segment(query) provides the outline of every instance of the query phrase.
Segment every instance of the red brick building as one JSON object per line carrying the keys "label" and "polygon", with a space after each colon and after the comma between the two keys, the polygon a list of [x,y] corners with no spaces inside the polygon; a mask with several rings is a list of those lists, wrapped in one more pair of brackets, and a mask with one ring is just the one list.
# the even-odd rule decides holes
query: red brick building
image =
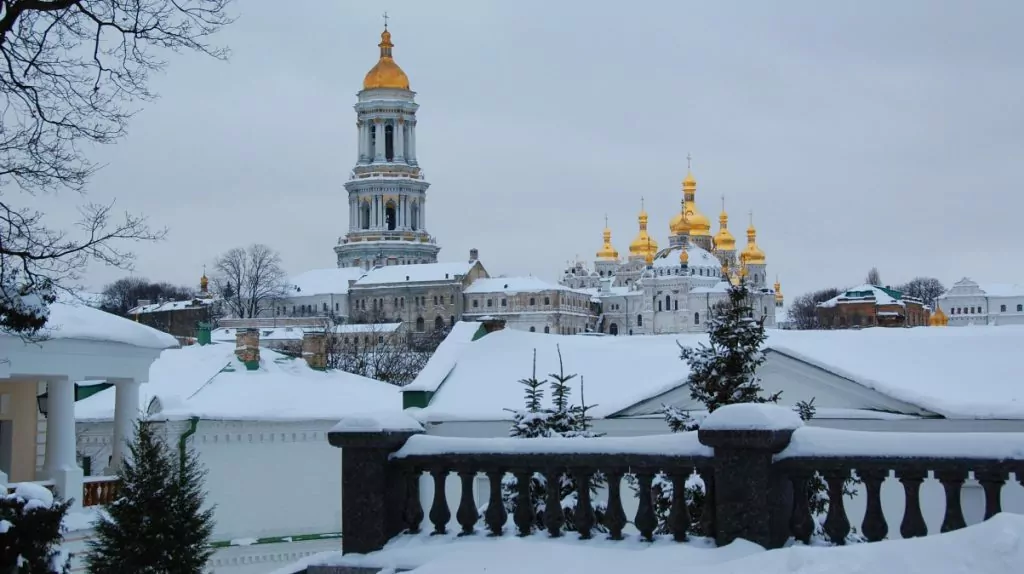
{"label": "red brick building", "polygon": [[819,304],[816,309],[819,325],[824,329],[839,329],[869,327],[905,327],[928,326],[929,310],[920,299],[906,296],[900,291],[886,287],[863,285],[849,290],[830,300]]}

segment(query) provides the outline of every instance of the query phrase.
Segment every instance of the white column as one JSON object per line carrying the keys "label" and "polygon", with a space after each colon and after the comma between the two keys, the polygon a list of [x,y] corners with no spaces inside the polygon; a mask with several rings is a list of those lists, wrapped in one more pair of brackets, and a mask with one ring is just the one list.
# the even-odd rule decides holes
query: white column
{"label": "white column", "polygon": [[114,442],[112,448],[112,460],[110,466],[114,472],[120,472],[121,464],[129,452],[128,446],[134,438],[134,425],[140,414],[139,387],[140,382],[132,380],[115,382],[115,403]]}
{"label": "white column", "polygon": [[415,164],[417,163],[416,145],[416,140],[415,136],[416,130],[416,126],[415,122],[411,122],[408,124],[409,128],[409,152],[408,157],[410,163]]}
{"label": "white column", "polygon": [[385,153],[385,140],[383,123],[377,120],[374,121],[375,139],[374,162],[383,162]]}
{"label": "white column", "polygon": [[361,163],[364,157],[365,151],[365,147],[364,145],[365,139],[363,135],[363,123],[358,121],[357,122],[357,163]]}
{"label": "white column", "polygon": [[66,499],[75,499],[72,508],[80,508],[83,494],[83,471],[77,466],[74,403],[74,381],[70,378],[47,381],[47,425],[43,469],[47,478],[54,481],[57,494]]}
{"label": "white column", "polygon": [[404,161],[404,141],[405,123],[400,117],[395,124],[395,131],[393,135],[395,146],[395,161],[400,162]]}

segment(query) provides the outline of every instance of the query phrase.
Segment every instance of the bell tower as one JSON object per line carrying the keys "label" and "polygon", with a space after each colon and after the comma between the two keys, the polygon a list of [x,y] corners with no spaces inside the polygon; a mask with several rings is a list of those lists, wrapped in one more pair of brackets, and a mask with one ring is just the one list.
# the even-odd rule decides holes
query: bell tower
{"label": "bell tower", "polygon": [[358,149],[357,162],[345,187],[348,197],[349,216],[348,231],[335,247],[338,267],[358,267],[369,269],[377,266],[436,262],[440,248],[426,229],[426,192],[429,186],[418,163],[416,150],[417,104],[407,76],[394,60],[391,36],[386,24],[381,36],[379,61],[366,75],[355,106]]}

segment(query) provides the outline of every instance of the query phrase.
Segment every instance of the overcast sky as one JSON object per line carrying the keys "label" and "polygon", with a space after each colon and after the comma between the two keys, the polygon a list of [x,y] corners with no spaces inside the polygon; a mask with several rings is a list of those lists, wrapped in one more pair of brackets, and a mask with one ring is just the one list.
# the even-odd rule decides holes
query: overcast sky
{"label": "overcast sky", "polygon": [[[637,230],[636,216],[644,195],[654,237],[665,245],[669,220],[678,209],[687,153],[692,153],[698,206],[716,224],[723,194],[739,244],[752,209],[770,275],[778,274],[788,297],[828,285],[851,286],[876,264],[885,283],[896,284],[917,275],[1024,283],[1019,249],[1024,158],[1024,2],[881,2],[587,2],[493,1],[291,2],[284,14],[280,2],[245,0],[235,5],[240,18],[217,38],[234,52],[227,64],[191,55],[172,57],[167,73],[153,82],[162,99],[144,107],[124,140],[94,153],[106,166],[92,181],[90,200],[111,200],[170,229],[166,242],[139,246],[136,275],[194,285],[206,264],[228,248],[261,241],[279,250],[290,273],[336,265],[332,248],[348,223],[344,184],[357,156],[354,105],[364,74],[376,63],[383,10],[390,12],[396,60],[407,73],[420,105],[417,153],[430,185],[427,229],[438,238],[442,261],[461,260],[476,246],[490,274],[530,274],[555,281],[570,258],[594,259],[607,213],[616,248],[624,255]],[[34,201],[56,224],[70,220],[78,197]],[[85,279],[96,290],[122,273],[98,266]]]}

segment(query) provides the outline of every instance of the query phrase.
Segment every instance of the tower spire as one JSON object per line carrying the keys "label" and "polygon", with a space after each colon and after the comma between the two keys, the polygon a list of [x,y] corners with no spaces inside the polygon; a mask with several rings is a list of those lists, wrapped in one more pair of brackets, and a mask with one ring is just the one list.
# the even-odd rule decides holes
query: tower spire
{"label": "tower spire", "polygon": [[388,21],[389,17],[387,12],[386,11],[383,14],[384,24],[385,32],[388,28]]}

